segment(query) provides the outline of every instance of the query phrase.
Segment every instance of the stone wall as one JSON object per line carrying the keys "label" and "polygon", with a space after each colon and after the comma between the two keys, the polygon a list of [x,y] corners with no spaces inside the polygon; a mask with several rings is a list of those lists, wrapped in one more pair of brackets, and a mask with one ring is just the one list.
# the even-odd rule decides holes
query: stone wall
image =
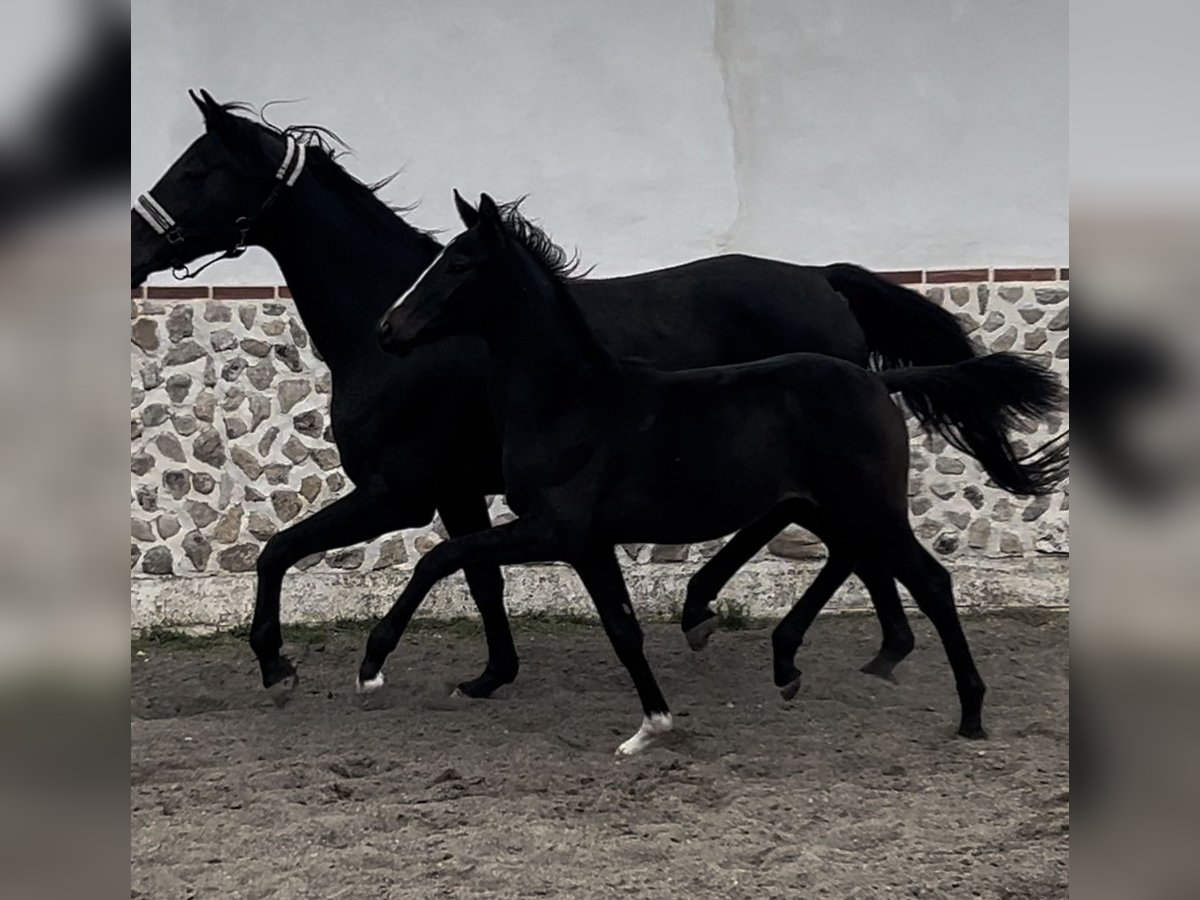
{"label": "stone wall", "polygon": [[[245,573],[226,618],[249,614],[255,558],[268,538],[349,490],[327,422],[330,375],[315,353],[285,289],[187,286],[134,291],[131,304],[131,569],[140,608],[134,623],[203,623],[213,616],[183,610],[178,579]],[[1026,561],[1068,554],[1068,489],[1052,497],[1021,501],[985,484],[978,465],[937,438],[928,438],[914,428],[910,507],[918,536],[950,564],[992,560]],[[1044,360],[1066,379],[1069,363],[1069,286],[1065,270],[974,270],[966,272],[892,273],[959,315],[978,345],[989,350],[1019,350]],[[396,568],[400,574],[445,535],[436,521],[426,528],[386,536],[371,543],[305,558],[297,568],[309,576],[339,576],[338,585],[370,582],[365,573]],[[620,553],[631,570],[674,566],[690,572],[721,545],[711,542],[691,547],[628,545]],[[794,528],[777,538],[754,566],[771,566],[771,561],[819,559],[824,550],[807,534]],[[1065,414],[1019,437],[1018,447],[1031,449],[1068,426]],[[507,514],[502,498],[494,499],[493,518]]]}

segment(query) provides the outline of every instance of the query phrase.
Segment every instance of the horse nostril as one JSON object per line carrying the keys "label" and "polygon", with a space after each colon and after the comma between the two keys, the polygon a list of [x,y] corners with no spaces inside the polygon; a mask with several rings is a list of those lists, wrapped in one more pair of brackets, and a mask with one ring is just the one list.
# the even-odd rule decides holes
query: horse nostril
{"label": "horse nostril", "polygon": [[380,323],[378,327],[378,335],[381,340],[386,341],[391,335],[393,330],[389,321],[385,317]]}

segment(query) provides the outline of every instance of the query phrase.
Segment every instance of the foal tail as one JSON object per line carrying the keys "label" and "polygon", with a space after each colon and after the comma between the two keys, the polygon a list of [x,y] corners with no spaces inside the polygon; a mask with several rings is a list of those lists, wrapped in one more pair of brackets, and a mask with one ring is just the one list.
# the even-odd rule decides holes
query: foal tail
{"label": "foal tail", "polygon": [[1018,495],[1038,495],[1052,493],[1068,475],[1069,455],[1066,442],[1049,441],[1033,453],[1019,458],[1007,437],[1007,431],[1021,419],[1037,419],[1063,406],[1067,396],[1057,378],[1050,371],[1013,353],[997,353],[952,364],[888,370],[879,374],[888,390],[901,395],[926,432],[937,432],[952,445],[977,459],[1000,488]]}
{"label": "foal tail", "polygon": [[880,276],[853,264],[838,263],[824,267],[826,278],[832,287],[846,299],[866,338],[873,368],[883,371],[912,365],[935,365],[959,362],[976,356],[973,348],[955,316],[920,294],[890,282]]}

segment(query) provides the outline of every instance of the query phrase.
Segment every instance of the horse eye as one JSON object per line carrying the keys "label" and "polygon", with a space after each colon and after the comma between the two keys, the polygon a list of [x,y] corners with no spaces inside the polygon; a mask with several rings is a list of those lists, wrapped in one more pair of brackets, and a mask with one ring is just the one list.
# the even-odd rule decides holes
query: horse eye
{"label": "horse eye", "polygon": [[459,273],[464,272],[470,269],[470,264],[464,261],[452,261],[447,265],[447,270],[452,273]]}

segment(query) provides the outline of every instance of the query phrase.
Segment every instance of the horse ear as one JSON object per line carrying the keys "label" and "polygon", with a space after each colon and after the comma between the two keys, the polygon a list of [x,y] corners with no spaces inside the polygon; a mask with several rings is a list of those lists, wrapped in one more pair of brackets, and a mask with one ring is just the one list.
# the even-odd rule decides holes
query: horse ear
{"label": "horse ear", "polygon": [[189,95],[200,110],[204,117],[206,129],[215,133],[221,133],[228,121],[228,113],[203,87],[198,93],[189,90]]}
{"label": "horse ear", "polygon": [[503,221],[498,206],[488,194],[483,193],[478,206],[478,214],[482,232],[487,236],[494,237],[502,237],[504,233]]}
{"label": "horse ear", "polygon": [[465,227],[470,228],[474,227],[478,222],[480,218],[479,212],[473,207],[461,196],[459,192],[455,188],[454,193],[454,199],[457,211]]}
{"label": "horse ear", "polygon": [[481,219],[487,220],[500,225],[501,219],[498,207],[494,200],[488,194],[484,193],[481,196],[478,208],[478,213]]}

